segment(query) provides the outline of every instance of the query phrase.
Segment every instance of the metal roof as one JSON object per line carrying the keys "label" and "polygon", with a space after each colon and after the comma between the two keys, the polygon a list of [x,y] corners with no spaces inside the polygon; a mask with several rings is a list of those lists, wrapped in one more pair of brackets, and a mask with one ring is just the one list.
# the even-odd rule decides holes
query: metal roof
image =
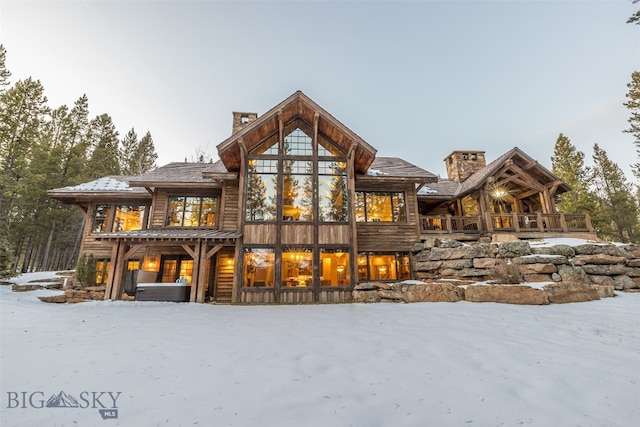
{"label": "metal roof", "polygon": [[243,235],[235,231],[197,228],[184,228],[172,227],[170,228],[156,228],[133,231],[102,233],[94,233],[93,236],[96,240],[109,241],[115,241],[119,240],[130,241],[192,241],[197,240],[224,241],[235,240]]}

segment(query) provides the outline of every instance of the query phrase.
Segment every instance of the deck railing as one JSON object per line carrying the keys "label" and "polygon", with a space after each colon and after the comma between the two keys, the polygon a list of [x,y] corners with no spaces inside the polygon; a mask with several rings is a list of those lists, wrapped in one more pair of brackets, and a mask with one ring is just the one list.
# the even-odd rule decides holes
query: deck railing
{"label": "deck railing", "polygon": [[565,214],[561,213],[547,214],[538,213],[534,214],[521,214],[513,212],[508,214],[497,214],[487,213],[483,216],[420,215],[421,232],[425,234],[476,234],[499,231],[520,233],[525,232],[594,232],[588,213],[578,214]]}

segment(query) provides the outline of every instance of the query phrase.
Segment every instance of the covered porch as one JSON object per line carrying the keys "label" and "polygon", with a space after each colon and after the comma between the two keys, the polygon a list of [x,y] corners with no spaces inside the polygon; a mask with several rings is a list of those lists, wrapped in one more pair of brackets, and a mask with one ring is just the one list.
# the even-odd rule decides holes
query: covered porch
{"label": "covered porch", "polygon": [[[237,248],[236,242],[240,235],[235,232],[206,229],[178,229],[166,228],[125,232],[96,234],[96,239],[113,243],[104,300],[118,300],[122,298],[126,283],[133,276],[133,291],[139,284],[143,284],[145,292],[160,295],[157,300],[182,300],[178,295],[186,292],[183,299],[192,302],[204,302],[210,300],[222,302],[229,302],[233,299],[235,259]],[[137,271],[132,275],[130,269],[130,260],[136,260]]]}

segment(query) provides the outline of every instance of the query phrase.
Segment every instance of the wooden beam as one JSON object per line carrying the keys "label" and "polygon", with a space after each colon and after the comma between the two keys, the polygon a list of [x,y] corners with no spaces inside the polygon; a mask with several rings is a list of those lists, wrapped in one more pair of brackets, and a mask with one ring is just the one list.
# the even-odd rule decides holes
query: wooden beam
{"label": "wooden beam", "polygon": [[116,263],[120,242],[118,241],[114,243],[112,248],[110,262],[110,267],[108,273],[107,280],[105,288],[104,300],[108,300],[112,298],[111,297],[113,287],[115,272],[115,261]]}
{"label": "wooden beam", "polygon": [[127,247],[126,243],[123,242],[118,245],[118,248],[116,262],[116,268],[114,274],[114,278],[112,290],[112,300],[120,300],[122,296],[124,282],[125,270],[126,272],[127,259],[126,257]]}
{"label": "wooden beam", "polygon": [[195,245],[195,247],[192,251],[191,247],[185,244],[181,245],[181,246],[190,257],[195,261],[196,257],[196,255],[199,243],[197,242]]}
{"label": "wooden beam", "polygon": [[[201,242],[201,247],[200,251],[198,275],[197,286],[197,293],[196,302],[203,303],[205,302],[205,285],[207,281],[208,277],[207,278],[208,263],[206,262],[209,258],[206,257],[207,251],[208,246],[206,242]],[[208,284],[211,286],[214,284]]]}
{"label": "wooden beam", "polygon": [[142,249],[145,247],[141,245],[132,245],[125,255],[125,258],[128,259],[130,258]]}
{"label": "wooden beam", "polygon": [[209,259],[219,251],[223,248],[223,244],[219,244],[207,251],[205,259]]}
{"label": "wooden beam", "polygon": [[[194,262],[192,274],[192,279],[190,297],[190,302],[196,302],[197,295],[199,287],[204,285],[198,282],[199,277],[200,261],[201,243],[202,242],[198,241],[195,246],[195,250],[192,256]],[[185,248],[184,244],[182,248]]]}

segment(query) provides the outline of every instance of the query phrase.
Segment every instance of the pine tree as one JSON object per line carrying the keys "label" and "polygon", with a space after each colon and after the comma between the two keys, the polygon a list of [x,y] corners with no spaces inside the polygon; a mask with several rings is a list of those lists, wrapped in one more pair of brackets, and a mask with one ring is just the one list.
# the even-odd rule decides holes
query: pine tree
{"label": "pine tree", "polygon": [[4,94],[7,86],[10,84],[9,79],[11,75],[10,71],[6,67],[6,51],[3,45],[0,43],[0,95]]}
{"label": "pine tree", "polygon": [[108,114],[102,114],[90,122],[90,139],[93,149],[88,162],[90,178],[95,179],[109,175],[116,175],[120,173],[119,152],[118,146],[119,142],[117,132],[111,118]]}
{"label": "pine tree", "polygon": [[137,135],[134,128],[130,128],[132,129],[125,135],[121,142],[120,151],[120,170],[123,175],[136,175],[132,171],[133,167],[133,163],[135,159],[135,153],[138,147],[139,141],[138,143]]}
{"label": "pine tree", "polygon": [[584,153],[577,150],[575,146],[571,144],[569,138],[560,133],[557,139],[554,149],[554,153],[551,158],[552,164],[552,172],[566,182],[573,189],[569,192],[562,194],[561,201],[558,205],[561,212],[566,213],[581,213],[586,212],[593,213],[595,206],[594,198],[589,189],[589,168],[584,165]]}
{"label": "pine tree", "polygon": [[141,139],[135,152],[133,164],[131,168],[131,173],[135,175],[141,175],[155,168],[158,155],[155,148],[151,134],[148,130],[147,132]]}
{"label": "pine tree", "polygon": [[[628,120],[630,127],[623,132],[630,133],[634,138],[634,143],[636,147],[636,152],[640,160],[640,72],[637,71],[632,73],[632,77],[631,82],[627,84],[629,90],[626,96],[628,101],[623,104],[630,111],[630,116]],[[636,177],[640,179],[640,161],[639,162],[632,165],[633,171]]]}
{"label": "pine tree", "polygon": [[638,226],[638,207],[635,197],[630,188],[622,171],[617,164],[609,159],[605,151],[595,144],[593,157],[594,163],[592,174],[594,187],[599,197],[597,201],[597,209],[604,220],[600,234],[605,238],[622,242],[638,241],[640,237]]}

